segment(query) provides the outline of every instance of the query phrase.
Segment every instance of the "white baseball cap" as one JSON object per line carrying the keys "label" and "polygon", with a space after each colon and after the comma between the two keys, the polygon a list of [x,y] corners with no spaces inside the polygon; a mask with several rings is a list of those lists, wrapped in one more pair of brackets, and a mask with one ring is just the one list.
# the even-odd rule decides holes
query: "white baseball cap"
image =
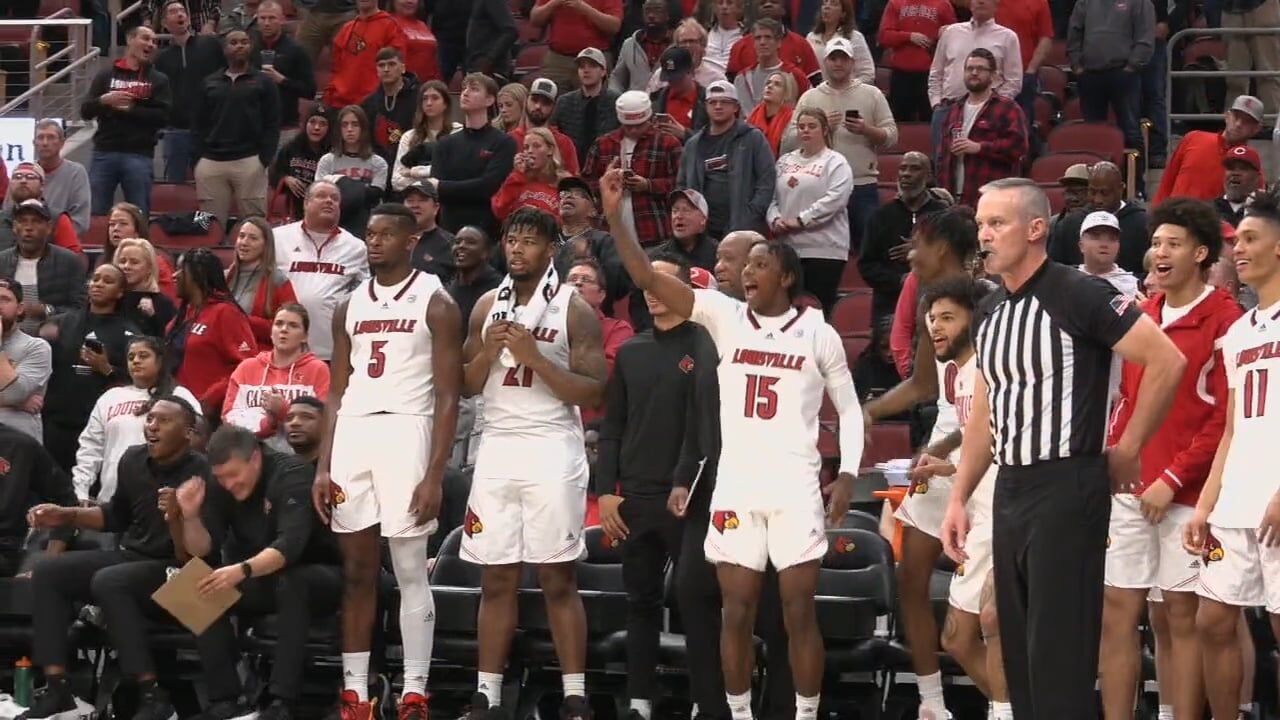
{"label": "white baseball cap", "polygon": [[1263,122],[1264,106],[1261,100],[1256,97],[1247,95],[1239,95],[1231,106],[1230,110],[1241,112],[1251,117],[1258,122]]}
{"label": "white baseball cap", "polygon": [[673,204],[677,198],[684,198],[706,217],[709,213],[708,204],[703,194],[696,190],[691,188],[684,188],[672,191],[668,196],[668,200]]}
{"label": "white baseball cap", "polygon": [[616,101],[615,108],[619,122],[623,125],[639,125],[648,121],[652,116],[652,105],[649,95],[642,91],[628,91],[621,94]]}
{"label": "white baseball cap", "polygon": [[836,52],[841,52],[852,59],[853,49],[851,41],[845,37],[837,36],[827,42],[823,55],[824,59]]}
{"label": "white baseball cap", "polygon": [[579,62],[583,60],[589,60],[597,64],[602,68],[607,68],[607,61],[605,55],[601,50],[593,47],[587,47],[578,53],[575,60]]}
{"label": "white baseball cap", "polygon": [[1120,229],[1119,222],[1114,214],[1104,211],[1095,211],[1087,215],[1081,225],[1081,236],[1096,228],[1104,227],[1112,229],[1119,233]]}
{"label": "white baseball cap", "polygon": [[706,87],[705,93],[707,102],[714,99],[728,99],[740,104],[740,101],[734,85],[724,80],[715,80]]}
{"label": "white baseball cap", "polygon": [[553,102],[556,100],[558,93],[558,88],[555,82],[547,78],[537,78],[530,84],[529,94],[533,96],[541,96]]}

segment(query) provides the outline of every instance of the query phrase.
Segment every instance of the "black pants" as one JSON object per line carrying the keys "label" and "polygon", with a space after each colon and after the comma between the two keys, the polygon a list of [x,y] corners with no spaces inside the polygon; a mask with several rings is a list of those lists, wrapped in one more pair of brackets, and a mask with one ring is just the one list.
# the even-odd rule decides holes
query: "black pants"
{"label": "black pants", "polygon": [[[714,567],[707,563],[703,549],[710,518],[706,508],[691,509],[687,517],[676,573],[677,600],[686,637],[691,694],[700,711],[713,718],[728,719],[729,712],[725,696],[720,649],[721,615],[721,596]],[[760,720],[789,720],[794,717],[794,688],[788,654],[788,641],[783,618],[776,570],[770,565],[765,575],[756,620],[756,631],[766,644],[766,683],[761,705]]]}
{"label": "black pants", "polygon": [[[259,615],[276,613],[276,643],[269,688],[272,696],[291,702],[299,699],[306,658],[306,644],[311,623],[339,609],[342,591],[341,569],[337,566],[312,564],[293,566],[267,577],[248,579],[239,586],[242,595],[232,610],[241,615]],[[234,699],[242,694],[242,686],[236,668],[240,656],[235,632],[229,614],[222,617],[196,639],[211,699],[215,701]]]}
{"label": "black pants", "polygon": [[70,474],[75,467],[80,435],[84,428],[87,418],[82,419],[77,426],[72,419],[46,416],[43,420],[43,441],[44,445],[59,467]]}
{"label": "black pants", "polygon": [[682,523],[666,510],[666,498],[633,498],[625,499],[620,508],[620,513],[630,532],[625,542],[621,544],[623,578],[629,601],[626,644],[628,663],[628,697],[632,699],[654,700],[656,693],[656,669],[664,607],[664,576],[668,561],[678,557],[681,545]]}
{"label": "black pants", "polygon": [[891,76],[891,83],[888,100],[894,117],[898,122],[928,122],[931,118],[932,112],[928,95],[928,72],[907,72],[893,69]]}
{"label": "black pants", "polygon": [[840,283],[846,261],[842,260],[805,258],[801,260],[804,289],[816,297],[822,305],[825,314],[829,315],[838,297]]}
{"label": "black pants", "polygon": [[1002,467],[998,475],[994,501],[993,554],[999,623],[1007,682],[1014,711],[1019,720],[1077,720],[1097,717],[1095,687],[1102,619],[1104,567],[1110,512],[1110,489],[1105,460],[1099,456],[1038,463],[1028,467]]}

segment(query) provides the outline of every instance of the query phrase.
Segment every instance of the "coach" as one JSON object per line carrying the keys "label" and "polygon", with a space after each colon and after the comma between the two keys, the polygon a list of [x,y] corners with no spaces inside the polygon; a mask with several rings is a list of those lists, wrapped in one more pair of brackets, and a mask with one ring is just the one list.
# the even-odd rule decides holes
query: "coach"
{"label": "coach", "polygon": [[[1005,670],[1015,716],[1034,720],[1097,717],[1095,688],[1102,613],[1104,566],[1109,521],[1111,481],[1119,491],[1137,484],[1139,452],[1166,414],[1186,361],[1156,324],[1106,282],[1048,260],[1045,246],[1050,208],[1046,196],[1032,181],[1011,177],[983,186],[977,209],[979,240],[987,273],[1000,276],[1004,287],[987,298],[975,320],[978,373],[972,409],[964,430],[961,458],[942,531],[944,549],[961,563],[969,524],[964,505],[992,460],[999,466],[995,491],[993,545],[996,594]],[[1104,454],[1109,369],[1113,350],[1145,371],[1133,418],[1116,445]]]}

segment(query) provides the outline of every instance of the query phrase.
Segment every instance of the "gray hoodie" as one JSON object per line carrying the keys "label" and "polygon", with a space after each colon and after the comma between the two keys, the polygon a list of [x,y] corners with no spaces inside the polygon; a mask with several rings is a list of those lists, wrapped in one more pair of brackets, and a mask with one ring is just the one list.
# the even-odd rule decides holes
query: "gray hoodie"
{"label": "gray hoodie", "polygon": [[[759,130],[739,119],[729,131],[729,175],[730,215],[726,233],[739,230],[754,230],[763,232],[766,228],[766,213],[773,197],[776,175],[775,160],[767,140]],[[705,191],[704,154],[700,149],[701,141],[711,131],[709,126],[692,135],[685,145],[678,177],[678,187]]]}
{"label": "gray hoodie", "polygon": [[1067,41],[1067,52],[1072,67],[1082,67],[1086,72],[1126,67],[1143,68],[1150,60],[1154,45],[1155,13],[1152,0],[1078,0],[1070,17]]}

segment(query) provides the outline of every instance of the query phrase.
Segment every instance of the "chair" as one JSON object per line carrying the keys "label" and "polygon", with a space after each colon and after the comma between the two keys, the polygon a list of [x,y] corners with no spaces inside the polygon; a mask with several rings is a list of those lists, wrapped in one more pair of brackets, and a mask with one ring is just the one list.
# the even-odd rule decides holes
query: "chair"
{"label": "chair", "polygon": [[1035,160],[1032,164],[1029,177],[1038,183],[1047,184],[1057,183],[1069,166],[1081,163],[1091,165],[1106,158],[1095,153],[1084,151],[1050,151],[1049,153]]}
{"label": "chair", "polygon": [[1037,75],[1041,90],[1052,94],[1060,101],[1065,100],[1068,83],[1068,75],[1063,69],[1055,65],[1045,64],[1039,68]]}
{"label": "chair", "polygon": [[1095,153],[1123,168],[1125,149],[1124,135],[1115,124],[1082,122],[1066,122],[1058,126],[1051,132],[1047,140],[1047,152],[1051,153],[1071,151]]}
{"label": "chair", "polygon": [[899,169],[904,153],[887,153],[878,155],[877,163],[879,171],[878,181],[881,183],[896,183],[898,179]]}
{"label": "chair", "polygon": [[858,510],[851,510],[846,515],[841,524],[841,528],[848,529],[859,529],[875,533],[879,533],[880,529],[880,519],[869,513]]}
{"label": "chair", "polygon": [[844,337],[869,334],[871,326],[872,294],[867,291],[856,291],[842,297],[831,310],[830,324]]}
{"label": "chair", "polygon": [[1070,64],[1065,40],[1055,38],[1052,42],[1051,48],[1045,60],[1045,64],[1050,64],[1062,68],[1067,68]]}
{"label": "chair", "polygon": [[874,83],[879,90],[887,97],[889,95],[891,88],[892,70],[887,67],[877,67],[875,73]]}
{"label": "chair", "polygon": [[1066,122],[1076,122],[1084,120],[1079,97],[1072,97],[1063,102],[1062,118]]}
{"label": "chair", "polygon": [[109,216],[92,216],[90,220],[90,225],[86,232],[80,239],[80,243],[86,250],[91,247],[98,248],[104,248],[109,237]]}
{"label": "chair", "polygon": [[851,336],[842,338],[843,345],[846,358],[849,368],[852,371],[858,360],[865,351],[871,342],[871,338],[867,336]]}
{"label": "chair", "polygon": [[839,286],[839,292],[844,293],[853,292],[862,289],[867,289],[868,286],[861,276],[857,262],[855,257],[850,257],[849,261],[845,264]]}
{"label": "chair", "polygon": [[527,44],[520,49],[515,59],[513,74],[517,77],[521,77],[529,75],[541,69],[542,63],[548,49],[545,44]]}
{"label": "chair", "polygon": [[930,157],[934,156],[933,151],[930,123],[924,122],[906,122],[898,124],[898,141],[895,149],[899,152],[919,151]]}
{"label": "chair", "polygon": [[191,183],[154,183],[152,189],[150,203],[150,213],[154,216],[172,213],[189,213],[198,209],[198,203],[195,185]]}
{"label": "chair", "polygon": [[544,32],[544,28],[536,27],[529,19],[517,19],[518,42],[522,43],[531,44],[540,42],[543,38]]}
{"label": "chair", "polygon": [[1054,126],[1059,113],[1060,101],[1049,93],[1039,93],[1033,101],[1033,123],[1042,141],[1046,140]]}
{"label": "chair", "polygon": [[870,431],[871,440],[869,445],[864,451],[864,456],[861,462],[862,466],[871,466],[880,462],[887,462],[891,460],[911,457],[913,449],[911,443],[909,423],[892,422],[874,424]]}
{"label": "chair", "polygon": [[1049,183],[1041,184],[1041,188],[1044,192],[1049,200],[1052,211],[1055,214],[1060,213],[1065,204],[1065,188],[1061,185],[1057,183],[1047,184]]}
{"label": "chair", "polygon": [[802,307],[822,311],[823,309],[821,301],[817,297],[810,293],[806,292],[801,292],[796,298],[793,305],[798,308]]}
{"label": "chair", "polygon": [[828,548],[819,571],[816,605],[817,621],[824,640],[826,677],[823,682],[829,705],[843,705],[836,711],[842,716],[879,717],[881,696],[877,683],[888,642],[880,628],[889,624],[893,612],[896,584],[892,545],[874,530],[843,527],[827,531]]}

